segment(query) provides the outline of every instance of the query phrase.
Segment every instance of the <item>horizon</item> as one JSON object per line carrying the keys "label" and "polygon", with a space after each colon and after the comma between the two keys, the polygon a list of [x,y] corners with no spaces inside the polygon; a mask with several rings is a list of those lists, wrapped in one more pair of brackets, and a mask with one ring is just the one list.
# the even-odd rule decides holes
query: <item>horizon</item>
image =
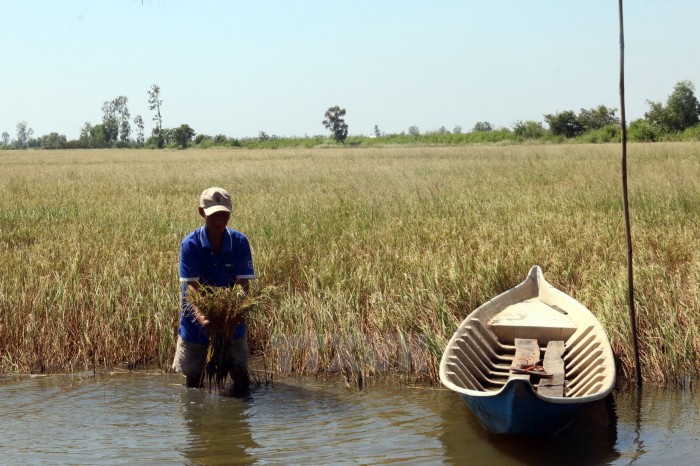
{"label": "horizon", "polygon": [[[458,127],[469,133],[477,122],[486,121],[496,128],[511,128],[516,121],[544,121],[543,115],[604,105],[619,110],[619,23],[617,3],[567,4],[544,0],[527,4],[514,0],[472,5],[446,0],[434,2],[388,0],[377,4],[364,0],[338,6],[314,0],[295,5],[278,0],[242,4],[219,0],[194,5],[182,0],[102,2],[75,0],[56,2],[32,0],[5,5],[6,17],[11,19],[0,32],[0,40],[9,45],[4,58],[8,71],[0,79],[0,131],[15,137],[17,124],[26,121],[36,137],[55,132],[75,141],[85,123],[102,123],[102,103],[126,95],[131,116],[142,115],[148,136],[154,126],[147,93],[153,83],[161,87],[163,126],[171,129],[186,123],[198,134],[254,139],[261,131],[271,136],[296,137],[328,135],[321,122],[326,110],[335,104],[347,110],[345,118],[351,136],[372,136],[376,124],[382,133],[399,134],[414,125],[422,133]],[[625,4],[625,66],[627,123],[644,116],[650,101],[665,102],[677,82],[687,80],[697,84],[700,80],[700,64],[686,56],[700,40],[694,28],[700,15],[700,4],[687,0]]]}

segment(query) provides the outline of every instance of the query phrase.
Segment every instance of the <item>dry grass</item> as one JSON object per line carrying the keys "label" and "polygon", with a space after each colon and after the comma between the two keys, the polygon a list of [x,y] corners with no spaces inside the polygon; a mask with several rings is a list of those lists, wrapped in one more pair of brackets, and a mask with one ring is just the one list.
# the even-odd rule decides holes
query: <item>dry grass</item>
{"label": "dry grass", "polygon": [[[172,355],[178,315],[177,261],[180,239],[201,223],[195,208],[199,192],[212,184],[230,188],[235,200],[231,225],[251,238],[259,289],[274,285],[279,293],[250,323],[250,348],[265,353],[269,367],[279,372],[312,373],[342,371],[359,383],[368,377],[395,372],[434,382],[440,353],[458,323],[473,308],[524,279],[530,265],[541,264],[549,281],[586,304],[605,326],[625,374],[632,371],[626,293],[626,261],[618,147],[602,145],[551,145],[543,146],[475,146],[471,147],[277,150],[1,152],[0,213],[0,371],[15,372],[82,369],[87,366],[167,364]],[[666,383],[697,372],[699,348],[700,264],[697,247],[700,228],[700,144],[678,143],[629,146],[630,185],[637,304],[644,378]]]}

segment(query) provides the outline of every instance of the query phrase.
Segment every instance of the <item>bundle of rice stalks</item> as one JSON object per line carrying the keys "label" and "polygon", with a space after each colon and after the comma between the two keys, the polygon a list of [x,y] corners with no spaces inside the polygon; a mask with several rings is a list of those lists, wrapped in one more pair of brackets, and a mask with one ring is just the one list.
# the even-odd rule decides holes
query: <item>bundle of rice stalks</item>
{"label": "bundle of rice stalks", "polygon": [[233,381],[234,387],[242,387],[246,389],[250,385],[249,372],[234,360],[233,355],[231,337],[237,325],[243,322],[249,313],[262,306],[265,300],[266,292],[256,294],[246,293],[239,285],[231,288],[202,286],[196,291],[190,291],[188,298],[193,307],[195,313],[210,321],[207,327],[210,339],[204,373],[210,389],[215,385],[219,390],[223,389],[229,373]]}
{"label": "bundle of rice stalks", "polygon": [[237,325],[243,321],[246,315],[255,305],[255,300],[248,296],[244,290],[239,286],[235,286],[231,288],[223,287],[201,286],[198,291],[188,293],[189,302],[194,305],[194,311],[210,321],[209,328],[210,333],[222,331],[229,332],[233,331]]}

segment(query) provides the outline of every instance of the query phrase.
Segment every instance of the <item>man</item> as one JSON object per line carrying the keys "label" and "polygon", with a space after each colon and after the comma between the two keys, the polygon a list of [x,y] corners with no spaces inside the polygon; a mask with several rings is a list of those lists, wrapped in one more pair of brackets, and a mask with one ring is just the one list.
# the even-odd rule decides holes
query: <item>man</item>
{"label": "man", "polygon": [[[232,287],[239,284],[247,293],[249,286],[249,280],[255,278],[252,257],[248,240],[242,233],[227,227],[232,211],[231,195],[224,188],[212,187],[201,193],[198,212],[204,218],[205,224],[185,237],[181,244],[180,255],[179,273],[182,290],[180,324],[173,369],[186,376],[186,386],[191,387],[201,387],[203,383],[203,373],[209,341],[208,329],[217,324],[211,321],[199,311],[195,313],[187,298],[187,291],[198,290],[200,286]],[[232,336],[230,357],[234,362],[233,369],[230,374],[234,382],[233,393],[245,393],[248,389],[248,350],[246,338],[246,324],[244,320],[235,329]]]}

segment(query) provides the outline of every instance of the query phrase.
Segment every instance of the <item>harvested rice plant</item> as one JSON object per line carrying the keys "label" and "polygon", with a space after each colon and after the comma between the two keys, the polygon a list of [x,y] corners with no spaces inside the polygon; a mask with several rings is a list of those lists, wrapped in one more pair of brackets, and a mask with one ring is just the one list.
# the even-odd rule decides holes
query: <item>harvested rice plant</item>
{"label": "harvested rice plant", "polygon": [[[339,372],[358,383],[392,373],[411,380],[436,381],[440,353],[459,322],[475,307],[520,282],[533,264],[541,265],[549,282],[584,303],[605,326],[624,375],[632,372],[619,149],[616,145],[555,144],[430,147],[327,148],[263,150],[223,149],[172,151],[126,150],[38,151],[2,151],[0,162],[0,373],[47,372],[155,365],[168,369],[173,352],[178,320],[178,255],[181,238],[201,224],[196,208],[200,191],[215,184],[231,190],[235,208],[229,225],[245,233],[251,241],[257,276],[251,292],[266,294],[265,305],[249,317],[249,343],[254,354],[263,355],[266,369],[285,374],[325,374]],[[648,380],[667,384],[698,373],[700,348],[700,143],[659,143],[628,146],[628,157],[637,307],[643,376]]]}

